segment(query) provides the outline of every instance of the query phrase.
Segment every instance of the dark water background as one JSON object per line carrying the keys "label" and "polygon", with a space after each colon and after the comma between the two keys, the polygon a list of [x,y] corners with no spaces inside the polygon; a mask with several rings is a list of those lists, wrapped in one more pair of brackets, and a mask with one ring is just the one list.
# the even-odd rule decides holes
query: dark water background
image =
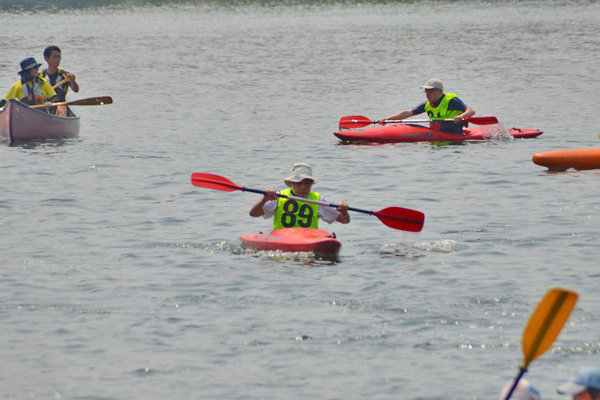
{"label": "dark water background", "polygon": [[[270,2],[65,2],[3,2],[0,14],[0,87],[7,89],[17,78],[18,62],[29,55],[41,61],[43,49],[51,43],[63,48],[62,68],[75,72],[82,90],[70,99],[109,95],[115,99],[111,106],[76,108],[83,120],[79,139],[10,145],[0,142],[0,394],[7,399],[319,398],[324,399],[495,399],[522,362],[520,340],[529,315],[551,286],[568,287],[581,295],[577,307],[553,348],[531,365],[527,376],[541,391],[544,399],[560,398],[553,389],[580,365],[598,362],[600,319],[598,308],[599,171],[550,173],[530,161],[538,151],[599,146],[596,95],[600,90],[600,3],[593,1]],[[425,229],[418,235],[392,230],[373,217],[355,214],[350,225],[321,226],[335,232],[344,244],[339,262],[316,260],[310,255],[252,253],[240,249],[239,235],[268,229],[271,222],[247,217],[258,195],[196,188],[190,184],[191,172],[213,172],[251,189],[281,188],[293,162],[309,162],[320,182],[315,188],[332,201],[346,200],[354,207],[377,210],[396,205],[425,212]],[[537,128],[546,132],[538,139],[437,146],[429,144],[343,145],[332,135],[341,116],[361,114],[375,120],[424,101],[419,85],[436,76],[482,116],[495,115],[506,127]]]}

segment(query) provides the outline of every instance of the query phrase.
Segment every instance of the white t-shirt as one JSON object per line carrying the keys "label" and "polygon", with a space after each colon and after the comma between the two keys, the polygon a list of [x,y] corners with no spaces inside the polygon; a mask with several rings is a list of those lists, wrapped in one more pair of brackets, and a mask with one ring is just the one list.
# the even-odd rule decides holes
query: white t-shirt
{"label": "white t-shirt", "polygon": [[[335,208],[333,207],[318,205],[318,216],[325,221],[330,224],[334,222],[341,213]],[[267,201],[263,207],[263,210],[265,214],[263,217],[266,219],[273,217],[277,209],[278,200]],[[319,201],[328,203],[328,201],[322,196]]]}

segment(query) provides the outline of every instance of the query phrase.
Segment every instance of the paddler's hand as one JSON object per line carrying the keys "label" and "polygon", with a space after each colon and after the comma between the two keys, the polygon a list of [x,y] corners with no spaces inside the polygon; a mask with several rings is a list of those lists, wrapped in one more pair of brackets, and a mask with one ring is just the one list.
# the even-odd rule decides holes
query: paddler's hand
{"label": "paddler's hand", "polygon": [[266,201],[270,201],[275,200],[278,198],[275,190],[271,189],[267,189],[265,192],[264,196],[264,200]]}
{"label": "paddler's hand", "polygon": [[386,119],[384,118],[382,119],[380,119],[376,121],[376,123],[381,125],[385,125],[385,121]]}
{"label": "paddler's hand", "polygon": [[46,101],[44,104],[45,109],[48,110],[49,110],[49,107],[50,109],[52,103],[50,101]]}
{"label": "paddler's hand", "polygon": [[462,120],[463,121],[461,116],[455,116],[453,119],[455,124],[458,124],[456,125],[462,124]]}
{"label": "paddler's hand", "polygon": [[348,212],[349,205],[345,202],[339,202],[338,204],[337,211],[341,213],[340,214],[336,220],[339,222],[346,224],[350,222],[350,216]]}
{"label": "paddler's hand", "polygon": [[347,215],[349,206],[349,204],[343,201],[338,203],[337,211],[338,211],[343,215]]}

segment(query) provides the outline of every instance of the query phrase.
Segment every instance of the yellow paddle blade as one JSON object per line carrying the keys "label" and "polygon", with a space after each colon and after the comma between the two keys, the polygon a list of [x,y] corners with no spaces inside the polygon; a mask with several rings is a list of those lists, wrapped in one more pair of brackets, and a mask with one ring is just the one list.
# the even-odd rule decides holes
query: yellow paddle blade
{"label": "yellow paddle blade", "polygon": [[544,297],[532,315],[525,329],[522,342],[524,357],[522,368],[526,369],[529,363],[547,351],[552,345],[572,311],[578,298],[577,294],[569,290],[558,288],[552,288]]}

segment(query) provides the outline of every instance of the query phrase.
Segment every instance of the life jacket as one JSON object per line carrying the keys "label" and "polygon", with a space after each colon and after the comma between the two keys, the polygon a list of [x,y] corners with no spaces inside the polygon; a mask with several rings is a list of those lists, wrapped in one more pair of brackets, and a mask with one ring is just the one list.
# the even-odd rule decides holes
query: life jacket
{"label": "life jacket", "polygon": [[462,113],[460,110],[453,110],[449,111],[448,108],[451,99],[459,97],[453,93],[445,93],[443,97],[437,107],[434,107],[429,101],[425,105],[425,109],[431,121],[430,128],[434,130],[442,130],[442,122],[433,122],[437,120],[451,119],[456,116]]}
{"label": "life jacket", "polygon": [[[318,205],[280,197],[278,200],[277,209],[274,216],[273,229],[296,228],[307,228],[318,229]],[[320,194],[315,192],[310,192],[306,199],[320,201]],[[287,196],[293,195],[291,189],[285,189],[279,193]]]}
{"label": "life jacket", "polygon": [[24,103],[29,105],[44,104],[46,99],[42,93],[40,88],[44,83],[40,77],[36,76],[31,80],[22,81],[23,93],[23,98],[19,100]]}
{"label": "life jacket", "polygon": [[[64,80],[67,80],[67,76],[65,71],[59,68],[55,77],[55,79],[53,82],[46,68],[40,74],[40,76],[48,80],[53,87],[58,83]],[[60,86],[55,89],[61,100],[64,101],[69,88],[72,83],[68,82]],[[60,95],[59,91],[64,92],[64,95]]]}

